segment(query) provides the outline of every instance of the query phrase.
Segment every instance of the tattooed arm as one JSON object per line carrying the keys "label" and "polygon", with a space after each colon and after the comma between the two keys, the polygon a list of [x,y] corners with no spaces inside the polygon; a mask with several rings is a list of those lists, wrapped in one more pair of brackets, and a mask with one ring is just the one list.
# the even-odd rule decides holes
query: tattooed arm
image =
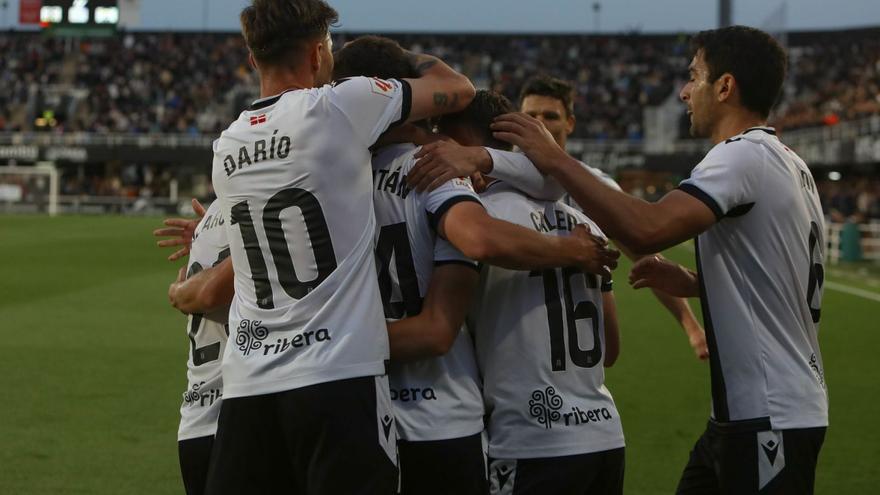
{"label": "tattooed arm", "polygon": [[429,55],[407,52],[413,66],[420,75],[419,79],[406,79],[412,90],[412,104],[408,121],[418,121],[430,117],[461,111],[468,105],[475,95],[475,88],[467,77],[457,72],[439,59]]}

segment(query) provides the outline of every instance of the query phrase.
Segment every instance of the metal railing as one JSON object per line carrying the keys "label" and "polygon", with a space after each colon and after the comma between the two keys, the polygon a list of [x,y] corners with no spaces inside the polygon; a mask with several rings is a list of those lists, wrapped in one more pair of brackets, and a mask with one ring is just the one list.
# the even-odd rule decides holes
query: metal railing
{"label": "metal railing", "polygon": [[[861,254],[862,260],[869,261],[880,262],[880,221],[872,221],[874,222],[859,224],[855,226],[858,229],[860,237],[859,241],[861,249]],[[826,240],[827,244],[826,248],[827,258],[831,264],[837,264],[841,261],[843,250],[841,245],[842,233],[848,224],[842,223],[834,223],[830,222],[826,224]]]}

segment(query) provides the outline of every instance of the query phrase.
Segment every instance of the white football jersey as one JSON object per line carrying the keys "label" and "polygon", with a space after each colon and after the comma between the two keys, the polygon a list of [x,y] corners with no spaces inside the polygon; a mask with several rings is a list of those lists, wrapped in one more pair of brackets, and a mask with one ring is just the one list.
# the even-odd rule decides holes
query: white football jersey
{"label": "white football jersey", "polygon": [[[188,317],[187,332],[190,344],[187,366],[187,388],[183,395],[183,400],[180,410],[181,419],[178,432],[178,441],[213,435],[215,435],[223,391],[223,382],[221,374],[221,365],[228,334],[228,325],[207,318],[202,314],[193,314]],[[225,221],[221,213],[219,202],[215,201],[209,207],[194,233],[187,269],[187,278],[201,271],[217,264],[229,256],[229,244],[227,239]]]}
{"label": "white football jersey", "polygon": [[682,182],[680,189],[703,201],[716,215],[718,222],[698,237],[696,258],[700,277],[701,297],[710,361],[714,418],[719,421],[768,420],[773,429],[821,427],[828,424],[828,401],[822,359],[818,343],[818,328],[824,276],[825,233],[824,218],[812,175],[803,160],[778,140],[773,129],[758,126],[716,145],[693,170],[690,178]]}
{"label": "white football jersey", "polygon": [[[583,210],[566,192],[556,179],[551,176],[542,174],[523,153],[511,152],[487,148],[493,162],[493,170],[489,175],[506,183],[534,198],[542,200],[556,201],[561,198],[564,203],[581,211]],[[579,161],[581,166],[604,183],[616,190],[621,191],[620,187],[613,178],[603,171]]]}
{"label": "white football jersey", "polygon": [[[461,263],[476,269],[476,264],[435,233],[436,223],[451,206],[463,201],[480,202],[468,179],[453,179],[431,192],[422,193],[407,188],[405,179],[415,163],[414,154],[419,149],[409,143],[382,148],[373,158],[374,190],[374,207],[380,230],[376,258],[380,289],[386,319],[395,320],[418,314],[427,291],[434,266],[447,263]],[[389,372],[392,399],[397,419],[400,438],[411,441],[428,441],[458,438],[475,434],[483,430],[483,408],[480,384],[471,336],[464,325],[451,349],[444,356],[407,363],[392,363]]]}
{"label": "white football jersey", "polygon": [[[478,360],[484,383],[484,395],[489,422],[489,456],[498,460],[562,456],[604,451],[625,446],[621,421],[612,397],[604,384],[604,358],[605,344],[602,291],[612,289],[598,277],[573,268],[526,271],[515,271],[487,265],[483,269],[479,299],[472,312]],[[583,214],[560,202],[541,201],[530,198],[505,183],[495,181],[481,197],[488,211],[495,217],[550,235],[567,235],[577,224],[586,224],[594,234],[602,236],[601,230]]]}
{"label": "white football jersey", "polygon": [[373,213],[370,147],[385,130],[407,119],[411,101],[409,85],[404,81],[357,77],[319,88],[290,91],[254,102],[214,143],[213,183],[226,217],[235,275],[235,295],[230,310],[231,345],[227,347],[223,371],[226,397],[260,395],[349,378],[384,374],[389,353],[387,332],[379,293],[374,262],[375,218]]}

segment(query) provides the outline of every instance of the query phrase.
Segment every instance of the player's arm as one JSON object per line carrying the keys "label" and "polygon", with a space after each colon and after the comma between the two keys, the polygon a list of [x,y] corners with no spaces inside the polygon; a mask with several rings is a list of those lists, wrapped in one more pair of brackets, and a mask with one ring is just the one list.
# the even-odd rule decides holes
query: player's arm
{"label": "player's arm", "polygon": [[[708,359],[708,352],[703,328],[697,320],[686,298],[673,296],[656,288],[651,287],[652,292],[657,299],[672,315],[683,329],[688,339],[690,345],[698,359],[703,360]],[[651,255],[636,255],[624,245],[618,241],[614,241],[625,256],[637,264],[641,260],[653,256]]]}
{"label": "player's arm", "polygon": [[406,362],[440,356],[447,353],[457,338],[479,280],[479,274],[475,268],[456,263],[435,266],[421,312],[417,315],[388,324],[391,358],[396,361]]}
{"label": "player's arm", "polygon": [[603,310],[605,345],[605,350],[604,367],[608,368],[614,365],[618,358],[620,353],[620,338],[615,298],[612,290],[602,292],[603,304]]}
{"label": "player's arm", "polygon": [[568,266],[576,266],[588,272],[606,277],[610,275],[610,270],[617,266],[618,251],[609,249],[605,240],[589,233],[584,226],[577,226],[569,236],[549,236],[490,216],[481,204],[471,201],[463,201],[453,204],[442,216],[438,224],[438,233],[471,259],[514,270],[527,270]]}
{"label": "player's arm", "polygon": [[168,295],[170,303],[177,309],[186,314],[202,313],[206,314],[228,307],[234,295],[234,272],[231,258],[227,258],[213,267],[207,268],[185,280],[180,278],[169,287]]}
{"label": "player's arm", "polygon": [[480,147],[462,146],[452,141],[436,141],[422,147],[415,156],[418,160],[406,177],[409,185],[419,191],[430,191],[444,183],[457,177],[470,177],[473,173],[478,172],[506,182],[536,199],[555,201],[562,197],[565,191],[555,179],[538,171],[525,154]]}
{"label": "player's arm", "polygon": [[558,146],[541,122],[524,114],[507,114],[498,118],[492,126],[495,137],[515,144],[521,148],[538,168],[557,179],[585,211],[603,230],[610,237],[620,241],[635,253],[642,254],[655,253],[694,237],[711,227],[717,220],[716,213],[704,202],[692,195],[679,190],[674,190],[655,203],[650,203],[611,188],[581,166],[579,162],[570,156]]}
{"label": "player's arm", "polygon": [[411,106],[407,122],[413,122],[427,118],[460,111],[465,109],[473,99],[476,91],[470,80],[465,76],[457,72],[438,58],[430,55],[408,52],[410,62],[420,76],[418,79],[405,79],[411,90]]}

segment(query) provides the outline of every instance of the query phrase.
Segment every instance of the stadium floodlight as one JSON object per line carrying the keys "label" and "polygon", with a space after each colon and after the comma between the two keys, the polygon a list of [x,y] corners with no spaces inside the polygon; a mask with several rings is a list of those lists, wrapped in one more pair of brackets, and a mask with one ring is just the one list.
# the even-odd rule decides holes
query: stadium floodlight
{"label": "stadium floodlight", "polygon": [[37,212],[44,211],[51,216],[56,216],[58,212],[59,184],[59,177],[58,170],[52,162],[42,162],[34,166],[6,166],[0,167],[0,209],[13,212]]}

